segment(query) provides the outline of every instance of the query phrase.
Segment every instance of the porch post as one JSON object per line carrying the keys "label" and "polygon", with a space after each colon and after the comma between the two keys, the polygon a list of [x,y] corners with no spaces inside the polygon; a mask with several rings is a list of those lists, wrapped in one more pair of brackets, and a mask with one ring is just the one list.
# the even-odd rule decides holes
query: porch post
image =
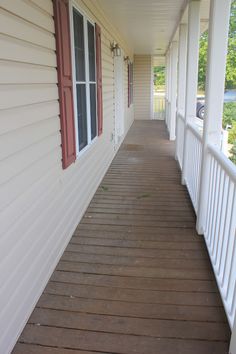
{"label": "porch post", "polygon": [[165,102],[166,106],[165,109],[165,122],[167,126],[168,112],[168,107],[169,91],[169,54],[167,51],[165,61],[165,87],[166,93]]}
{"label": "porch post", "polygon": [[[180,24],[179,29],[179,40],[178,61],[178,78],[177,99],[177,113],[180,112],[184,117],[185,112],[185,108],[186,86],[186,74],[187,52],[187,25],[185,24]],[[176,131],[176,158],[177,160],[177,156],[178,146],[179,142],[177,134],[177,129]]]}
{"label": "porch post", "polygon": [[188,13],[188,37],[187,60],[186,85],[185,111],[185,129],[183,149],[183,159],[182,180],[182,184],[185,184],[186,168],[187,146],[186,139],[187,125],[189,122],[193,122],[196,115],[196,99],[197,95],[198,73],[198,63],[199,49],[200,27],[200,0],[191,0],[189,4]]}
{"label": "porch post", "polygon": [[235,319],[234,324],[232,331],[230,346],[229,354],[236,354],[236,321]]}
{"label": "porch post", "polygon": [[210,10],[209,36],[208,43],[207,77],[206,80],[205,105],[205,111],[203,131],[203,140],[202,163],[199,196],[199,211],[197,221],[197,230],[199,234],[203,234],[205,226],[206,212],[207,205],[206,204],[208,190],[207,190],[209,175],[209,156],[207,152],[208,143],[211,143],[220,146],[221,137],[223,106],[224,94],[225,76],[229,23],[231,0],[212,0]]}
{"label": "porch post", "polygon": [[169,124],[169,139],[171,140],[175,140],[175,136],[176,118],[176,109],[177,89],[177,73],[178,53],[178,42],[174,41],[175,42],[172,42],[170,51],[171,55],[171,69],[170,73],[171,77],[171,83],[170,91],[171,100],[170,105]]}
{"label": "porch post", "polygon": [[167,109],[166,120],[166,124],[169,132],[170,111],[170,107],[171,95],[171,63],[170,56],[171,58],[170,48],[167,53],[167,87]]}

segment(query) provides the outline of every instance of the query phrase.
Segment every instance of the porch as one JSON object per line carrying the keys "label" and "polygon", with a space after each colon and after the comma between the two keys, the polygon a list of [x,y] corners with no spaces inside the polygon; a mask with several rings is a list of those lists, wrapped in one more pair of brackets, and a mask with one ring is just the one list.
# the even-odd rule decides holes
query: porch
{"label": "porch", "polygon": [[203,237],[197,235],[195,228],[195,214],[186,187],[181,184],[181,174],[174,156],[174,143],[170,141],[163,121],[135,121],[85,213],[25,328],[13,352],[15,354],[46,354],[50,353],[65,354],[80,353],[165,354],[228,353],[230,331],[212,269]]}

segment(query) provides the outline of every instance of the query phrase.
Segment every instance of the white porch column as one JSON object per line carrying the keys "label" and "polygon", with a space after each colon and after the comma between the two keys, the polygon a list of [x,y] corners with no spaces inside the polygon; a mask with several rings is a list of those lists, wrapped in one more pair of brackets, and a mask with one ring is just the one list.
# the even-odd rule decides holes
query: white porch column
{"label": "white porch column", "polygon": [[189,122],[193,122],[196,115],[196,100],[197,96],[198,74],[198,65],[199,49],[200,27],[200,0],[191,0],[189,4],[188,13],[188,37],[187,60],[186,87],[185,113],[185,127],[183,155],[182,184],[185,184],[186,168],[187,147],[186,140],[186,127]]}
{"label": "white porch column", "polygon": [[170,56],[171,58],[170,50],[168,50],[167,55],[167,97],[166,118],[166,124],[169,132],[170,111],[170,109],[169,105],[171,97],[171,63]]}
{"label": "white porch column", "polygon": [[165,122],[167,126],[168,116],[168,106],[169,90],[169,54],[167,51],[165,61],[165,91],[166,89],[165,98],[165,105],[166,103],[165,112]]}
{"label": "white porch column", "polygon": [[233,326],[231,339],[230,346],[229,354],[236,354],[236,319],[234,322],[234,326]]}
{"label": "white porch column", "polygon": [[171,45],[170,54],[171,52],[171,59],[170,57],[171,62],[170,67],[171,65],[170,78],[171,85],[170,90],[170,105],[169,124],[169,139],[171,140],[175,140],[175,136],[176,118],[176,113],[177,85],[177,73],[178,53],[178,42],[174,41]]}
{"label": "white porch column", "polygon": [[[186,75],[187,53],[187,25],[185,24],[180,24],[179,29],[179,39],[178,60],[178,77],[177,98],[177,112],[180,112],[184,117],[185,112],[185,108],[186,86]],[[176,131],[176,158],[177,160],[177,156],[178,146],[179,142],[177,134],[177,129]]]}
{"label": "white porch column", "polygon": [[185,110],[186,87],[186,76],[187,54],[187,25],[185,24],[180,24],[179,31],[179,41],[178,62],[178,79],[177,100],[177,111],[178,111],[184,114]]}
{"label": "white porch column", "polygon": [[207,145],[210,143],[220,146],[221,138],[224,93],[227,47],[229,23],[231,0],[212,0],[210,10],[209,36],[208,43],[208,50],[207,73],[205,99],[205,114],[204,119],[203,142],[202,164],[199,194],[199,211],[197,221],[197,229],[199,234],[204,234],[206,211],[207,206],[206,203],[208,190],[207,186],[209,177],[209,157],[207,151]]}

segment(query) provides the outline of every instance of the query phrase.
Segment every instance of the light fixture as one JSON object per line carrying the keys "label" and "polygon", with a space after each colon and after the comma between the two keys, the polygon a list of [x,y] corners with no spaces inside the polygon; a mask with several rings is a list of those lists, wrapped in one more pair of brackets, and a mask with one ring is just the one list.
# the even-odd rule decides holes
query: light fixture
{"label": "light fixture", "polygon": [[129,56],[125,56],[124,59],[125,62],[126,60],[127,64],[131,64],[129,63],[131,62]]}
{"label": "light fixture", "polygon": [[113,41],[110,46],[111,51],[113,52],[114,56],[121,56],[121,50],[119,46],[119,44],[114,41]]}

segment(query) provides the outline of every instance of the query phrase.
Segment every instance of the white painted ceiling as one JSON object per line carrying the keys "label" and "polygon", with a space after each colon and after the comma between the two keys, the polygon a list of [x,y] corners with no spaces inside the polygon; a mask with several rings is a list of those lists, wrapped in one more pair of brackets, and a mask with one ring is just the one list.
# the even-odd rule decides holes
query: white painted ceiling
{"label": "white painted ceiling", "polygon": [[[161,55],[165,54],[170,41],[173,37],[181,17],[186,6],[186,0],[93,0],[99,5],[112,23],[116,27],[126,40],[126,41],[133,49],[135,54],[144,54]],[[203,3],[209,3],[210,0],[202,0]]]}

